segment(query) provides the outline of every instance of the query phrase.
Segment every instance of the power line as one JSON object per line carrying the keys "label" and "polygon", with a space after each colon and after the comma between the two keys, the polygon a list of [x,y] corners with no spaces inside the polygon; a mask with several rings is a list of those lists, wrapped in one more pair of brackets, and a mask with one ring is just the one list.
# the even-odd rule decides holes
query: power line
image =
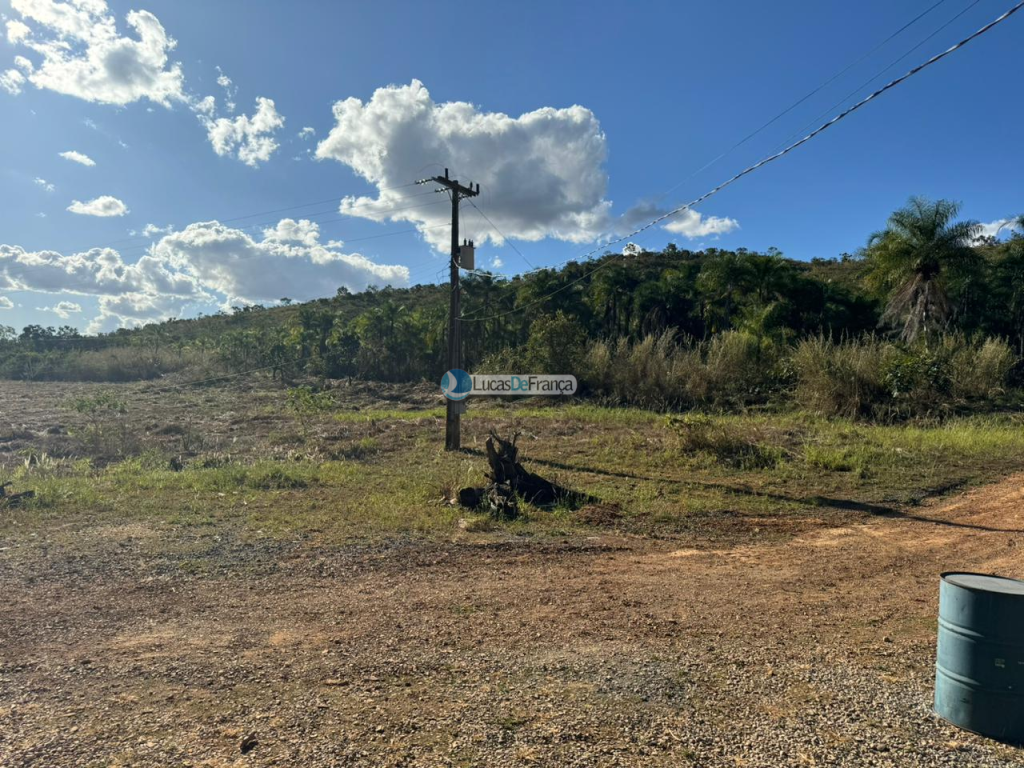
{"label": "power line", "polygon": [[488,223],[503,240],[503,241],[508,243],[513,250],[533,269],[533,265],[519,250],[511,240],[505,236],[493,221],[471,200],[469,200],[471,205]]}
{"label": "power line", "polygon": [[[710,167],[771,125],[805,101],[874,53],[943,3],[945,0],[938,1],[913,18],[859,58],[838,72],[816,88],[729,148],[660,195],[658,199],[665,197],[684,183]],[[774,148],[773,152],[788,144],[872,82],[923,45],[955,21],[981,0],[974,0],[971,4],[899,57],[893,61],[838,102],[830,107]],[[552,267],[533,268],[520,274],[524,276],[548,269],[553,269],[581,257],[575,257]],[[507,278],[512,276],[498,273],[486,273]],[[591,255],[596,251],[591,251],[581,258]],[[512,242],[508,243],[519,253]]]}
{"label": "power line", "polygon": [[978,4],[982,0],[975,0],[907,51],[884,67],[871,77],[863,82],[837,102],[816,116],[797,131],[789,136],[782,142],[776,145],[775,149],[785,145],[815,124],[826,115],[832,112],[888,71],[941,32]]}
{"label": "power line", "polygon": [[[694,200],[657,217],[644,225],[623,236],[585,254],[582,258],[586,258],[602,249],[629,239],[684,211],[692,208],[754,171],[788,154],[889,90],[894,88],[925,69],[945,58],[995,27],[1024,7],[1024,0],[1020,1],[1002,15],[952,46],[883,86],[794,143],[746,168]],[[494,319],[527,309],[576,284],[611,262],[603,262],[593,269],[535,301],[505,312],[485,317],[466,316],[458,319],[463,322],[468,321],[479,322]]]}
{"label": "power line", "polygon": [[688,176],[677,183],[660,195],[663,199],[680,186],[727,156],[806,101],[815,95],[869,57],[947,0],[939,0],[916,16],[858,58],[834,74],[822,83],[737,142]]}

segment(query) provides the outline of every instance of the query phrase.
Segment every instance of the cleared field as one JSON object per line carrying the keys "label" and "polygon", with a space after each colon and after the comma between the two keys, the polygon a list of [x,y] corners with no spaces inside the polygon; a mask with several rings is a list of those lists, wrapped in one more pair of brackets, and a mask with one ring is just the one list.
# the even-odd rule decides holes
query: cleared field
{"label": "cleared field", "polygon": [[[0,464],[14,491],[35,490],[36,499],[0,515],[0,765],[1021,765],[1023,753],[942,725],[929,713],[938,573],[952,568],[1024,575],[1024,477],[1024,434],[1014,417],[973,418],[934,426],[883,427],[797,415],[681,416],[579,405],[474,406],[464,424],[468,452],[451,456],[438,449],[442,427],[435,389],[340,386],[322,408],[295,409],[284,391],[268,384],[185,389],[155,383],[102,390],[87,385],[0,384]],[[530,510],[518,521],[498,523],[448,504],[454,490],[483,478],[482,441],[491,430],[520,430],[528,468],[601,499],[578,509]],[[239,743],[253,733],[258,743],[243,756]],[[88,407],[112,396],[114,408]]]}

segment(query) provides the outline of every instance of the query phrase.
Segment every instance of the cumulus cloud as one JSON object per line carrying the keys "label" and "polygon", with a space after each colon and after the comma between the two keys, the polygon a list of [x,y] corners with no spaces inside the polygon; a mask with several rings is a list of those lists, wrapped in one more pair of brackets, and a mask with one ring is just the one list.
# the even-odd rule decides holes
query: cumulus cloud
{"label": "cumulus cloud", "polygon": [[24,85],[27,81],[27,76],[33,72],[34,66],[26,57],[18,55],[13,59],[17,69],[9,69],[0,73],[0,88],[15,96],[20,94]]}
{"label": "cumulus cloud", "polygon": [[[173,230],[173,226],[169,225],[162,227],[152,224],[147,224],[142,230],[141,234],[146,237],[151,237],[162,234],[170,234]],[[130,234],[134,235],[136,233],[132,232]]]}
{"label": "cumulus cloud", "polygon": [[222,156],[234,156],[251,167],[258,167],[259,163],[267,161],[279,145],[274,136],[275,132],[284,125],[284,118],[277,111],[273,100],[260,96],[256,102],[256,110],[252,117],[243,115],[233,118],[222,118],[213,119],[208,112],[199,112],[199,118],[207,129],[208,137],[216,153]]}
{"label": "cumulus cloud", "polygon": [[0,310],[9,310],[14,308],[14,304],[12,300],[4,296],[0,296]]}
{"label": "cumulus cloud", "polygon": [[67,210],[76,214],[100,217],[113,217],[125,215],[128,211],[127,206],[120,200],[107,194],[86,202],[74,200]]}
{"label": "cumulus cloud", "polygon": [[42,59],[25,76],[34,86],[98,103],[124,105],[144,98],[167,107],[174,101],[187,101],[181,64],[169,62],[169,54],[176,44],[153,14],[147,11],[130,11],[124,19],[135,37],[119,35],[115,18],[103,0],[73,0],[66,2],[51,0],[12,0],[11,6],[23,19],[7,22],[7,39],[32,51]]}
{"label": "cumulus cloud", "polygon": [[703,216],[693,209],[688,209],[676,215],[664,226],[665,230],[676,234],[680,234],[690,239],[694,239],[730,233],[739,227],[739,222],[734,218],[711,216]]}
{"label": "cumulus cloud", "polygon": [[39,186],[47,192],[51,193],[55,191],[55,185],[51,183],[40,177],[36,177],[34,180],[34,183]]}
{"label": "cumulus cloud", "polygon": [[377,264],[363,255],[343,253],[339,242],[321,242],[318,225],[306,220],[284,219],[257,238],[214,221],[193,224],[181,231],[164,235],[138,262],[126,264],[118,252],[108,248],[67,255],[50,251],[30,252],[16,246],[0,245],[0,290],[96,296],[100,313],[89,326],[91,333],[182,315],[188,307],[271,302],[286,294],[298,301],[333,295],[341,285],[357,292],[371,285],[408,286],[410,273],[406,267]]}
{"label": "cumulus cloud", "polygon": [[70,161],[75,162],[88,167],[92,167],[96,165],[95,161],[85,154],[72,150],[59,153],[59,156],[64,158]]}
{"label": "cumulus cloud", "polygon": [[[501,113],[485,112],[466,102],[435,103],[423,83],[413,79],[411,85],[380,87],[366,103],[354,97],[338,102],[333,107],[335,126],[317,148],[316,157],[341,162],[378,188],[377,198],[345,198],[341,212],[378,221],[388,219],[414,222],[434,245],[442,250],[447,242],[443,233],[432,228],[449,220],[446,207],[438,205],[410,209],[403,190],[389,190],[423,176],[425,162],[433,162],[431,174],[441,173],[446,165],[462,183],[480,183],[488,215],[505,235],[531,241],[549,237],[572,242],[592,241],[607,227],[610,204],[605,198],[607,179],[603,166],[607,153],[605,137],[594,114],[584,107],[544,108],[514,118]],[[501,243],[501,236],[488,229],[478,237]]]}
{"label": "cumulus cloud", "polygon": [[7,39],[10,44],[15,45],[19,43],[29,36],[31,30],[27,25],[20,21],[16,20],[9,20],[6,25]]}
{"label": "cumulus cloud", "polygon": [[21,92],[26,79],[22,73],[16,69],[8,69],[0,73],[0,88],[12,95],[19,95]]}
{"label": "cumulus cloud", "polygon": [[134,292],[153,294],[165,294],[180,297],[199,297],[202,293],[201,288],[186,275],[177,273],[147,254],[134,264],[126,264],[117,252],[108,248],[99,248],[76,254],[65,255],[52,251],[30,252],[19,246],[0,245],[0,290],[102,296],[116,296]]}
{"label": "cumulus cloud", "polygon": [[[176,45],[156,16],[147,11],[130,11],[124,18],[129,34],[118,31],[118,21],[104,0],[12,0],[12,9],[22,17],[6,21],[7,40],[38,56],[36,63],[21,55],[15,58],[16,67],[0,71],[0,88],[16,96],[29,84],[92,102],[122,106],[145,99],[169,108],[173,103],[184,103],[198,115],[217,154],[235,156],[252,166],[268,159],[278,146],[273,134],[285,121],[277,112],[271,99],[259,98],[255,115],[231,119],[218,116],[215,96],[200,97],[187,91],[181,64],[169,58]],[[234,113],[237,88],[218,66],[217,84],[224,90],[226,112]]]}
{"label": "cumulus cloud", "polygon": [[262,241],[257,241],[244,232],[215,222],[192,224],[184,230],[164,237],[153,249],[153,254],[162,261],[194,277],[203,287],[222,295],[231,303],[252,303],[270,301],[284,295],[300,301],[334,294],[340,285],[357,292],[371,285],[407,286],[409,274],[406,267],[379,265],[359,254],[345,254],[338,250],[339,243],[320,243],[318,224],[304,220],[284,219],[275,228],[264,230]]}
{"label": "cumulus cloud", "polygon": [[979,239],[998,238],[1003,233],[1010,233],[1015,230],[1020,231],[1022,219],[1018,216],[1013,218],[1005,218],[986,223],[980,224]]}
{"label": "cumulus cloud", "polygon": [[216,68],[218,75],[216,82],[225,91],[225,106],[228,112],[234,113],[236,107],[237,89],[230,77],[227,77],[218,65]]}
{"label": "cumulus cloud", "polygon": [[301,129],[298,134],[298,138],[303,140],[311,138],[315,136],[316,132],[314,128],[309,126],[306,126]]}
{"label": "cumulus cloud", "polygon": [[52,312],[63,319],[68,319],[71,314],[82,312],[82,306],[76,303],[68,301],[62,301],[51,307],[36,307],[38,311]]}

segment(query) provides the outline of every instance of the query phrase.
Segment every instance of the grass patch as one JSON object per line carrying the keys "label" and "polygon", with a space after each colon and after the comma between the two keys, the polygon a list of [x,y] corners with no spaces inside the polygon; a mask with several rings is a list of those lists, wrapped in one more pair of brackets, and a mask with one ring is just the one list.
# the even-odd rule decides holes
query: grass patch
{"label": "grass patch", "polygon": [[[371,435],[353,434],[339,451],[296,458],[237,459],[225,454],[190,460],[180,472],[172,470],[165,456],[154,452],[98,468],[86,461],[27,461],[10,474],[14,491],[35,489],[37,497],[22,508],[0,513],[0,536],[16,536],[45,528],[128,521],[216,530],[230,527],[242,539],[268,537],[289,540],[310,536],[326,543],[395,536],[446,538],[465,535],[539,537],[587,535],[597,529],[660,536],[683,536],[719,541],[765,540],[870,514],[872,509],[915,503],[926,496],[993,479],[1024,468],[1024,431],[1013,416],[966,417],[939,424],[888,426],[802,414],[691,415],[669,418],[654,412],[576,404],[491,406],[471,410],[463,425],[465,453],[443,452],[439,426],[431,419],[416,423],[426,413],[440,416],[444,411],[361,412],[361,418],[381,420]],[[484,483],[483,444],[490,430],[520,430],[525,467],[563,486],[595,496],[600,502],[594,514],[526,508],[521,520],[483,524],[450,502],[459,488]]]}

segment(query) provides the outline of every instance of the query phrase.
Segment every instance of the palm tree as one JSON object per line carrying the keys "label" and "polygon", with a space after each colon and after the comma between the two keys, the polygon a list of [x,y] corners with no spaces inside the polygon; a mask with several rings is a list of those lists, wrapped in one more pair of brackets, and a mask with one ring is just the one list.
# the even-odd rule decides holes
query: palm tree
{"label": "palm tree", "polygon": [[953,222],[961,208],[958,203],[945,200],[932,201],[914,196],[908,204],[891,215],[886,229],[870,236],[865,253],[867,264],[866,277],[870,285],[886,298],[886,307],[882,317],[883,322],[902,323],[902,339],[909,341],[945,327],[953,314],[952,294],[979,276],[983,258],[971,247],[981,230],[975,221]]}
{"label": "palm tree", "polygon": [[711,251],[697,278],[697,286],[705,301],[704,314],[709,330],[714,334],[732,326],[735,305],[747,291],[750,285],[751,272],[749,254],[742,250],[736,252],[728,251]]}

